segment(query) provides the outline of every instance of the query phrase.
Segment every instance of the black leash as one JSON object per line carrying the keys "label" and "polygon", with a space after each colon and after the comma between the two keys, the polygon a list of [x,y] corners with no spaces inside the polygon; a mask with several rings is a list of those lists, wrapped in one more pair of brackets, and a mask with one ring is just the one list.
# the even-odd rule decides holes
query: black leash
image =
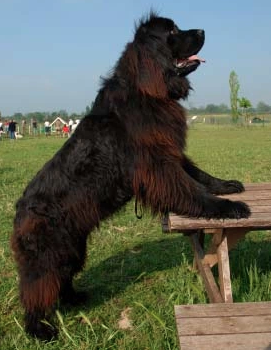
{"label": "black leash", "polygon": [[140,214],[138,214],[138,200],[136,196],[135,201],[135,214],[137,218],[138,219],[142,219],[143,215],[143,211],[141,203],[140,204],[139,206]]}

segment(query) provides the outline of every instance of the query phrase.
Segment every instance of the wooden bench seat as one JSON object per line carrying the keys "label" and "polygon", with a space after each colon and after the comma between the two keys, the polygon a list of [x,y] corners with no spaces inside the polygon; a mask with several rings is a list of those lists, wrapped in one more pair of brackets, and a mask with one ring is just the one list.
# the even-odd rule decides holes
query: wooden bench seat
{"label": "wooden bench seat", "polygon": [[175,306],[175,313],[178,332],[178,336],[181,350],[223,350],[227,349],[232,350],[256,350],[271,349],[271,302],[260,302],[256,303],[208,304],[189,305]]}

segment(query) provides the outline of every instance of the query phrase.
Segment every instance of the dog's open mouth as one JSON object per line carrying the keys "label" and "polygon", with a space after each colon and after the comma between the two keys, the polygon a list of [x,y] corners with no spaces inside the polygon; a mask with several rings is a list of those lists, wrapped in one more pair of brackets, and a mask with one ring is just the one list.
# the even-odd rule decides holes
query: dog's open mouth
{"label": "dog's open mouth", "polygon": [[196,55],[193,55],[187,58],[175,59],[174,64],[177,68],[184,68],[190,66],[190,65],[199,64],[203,62],[205,62],[205,60]]}

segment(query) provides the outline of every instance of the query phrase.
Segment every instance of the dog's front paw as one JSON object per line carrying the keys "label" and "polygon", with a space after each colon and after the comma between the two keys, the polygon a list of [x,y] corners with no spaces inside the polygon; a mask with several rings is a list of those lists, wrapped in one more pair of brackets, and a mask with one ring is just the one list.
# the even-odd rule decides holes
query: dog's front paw
{"label": "dog's front paw", "polygon": [[221,218],[239,219],[243,218],[247,218],[250,216],[251,212],[249,207],[246,203],[239,201],[232,201],[226,200],[221,203],[220,208],[219,207],[220,211]]}
{"label": "dog's front paw", "polygon": [[57,338],[58,334],[58,331],[56,327],[50,324],[43,321],[38,321],[37,324],[33,325],[26,325],[25,329],[28,334],[41,340],[48,341],[50,341]]}
{"label": "dog's front paw", "polygon": [[240,181],[234,180],[228,180],[223,183],[223,188],[221,188],[221,194],[225,194],[240,193],[244,191],[245,190],[244,186]]}

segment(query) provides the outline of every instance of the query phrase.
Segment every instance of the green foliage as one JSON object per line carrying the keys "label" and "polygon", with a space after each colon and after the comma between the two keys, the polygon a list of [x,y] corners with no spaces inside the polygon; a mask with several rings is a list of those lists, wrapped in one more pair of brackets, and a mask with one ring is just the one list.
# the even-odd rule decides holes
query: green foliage
{"label": "green foliage", "polygon": [[244,97],[243,97],[239,99],[238,98],[238,102],[241,109],[242,108],[247,109],[252,107],[252,105],[250,101]]}
{"label": "green foliage", "polygon": [[[39,137],[41,138],[24,138],[15,142],[7,140],[0,141],[0,266],[0,350],[58,350],[62,349],[91,350],[143,350],[179,350],[175,324],[173,306],[179,304],[207,303],[207,299],[200,277],[191,269],[192,253],[187,237],[179,234],[161,234],[160,218],[153,218],[145,211],[142,221],[135,218],[134,211],[134,202],[130,203],[117,214],[101,224],[100,229],[92,233],[88,248],[88,257],[84,271],[75,279],[75,288],[89,292],[89,301],[84,305],[73,309],[58,308],[56,318],[60,330],[59,339],[49,343],[44,343],[30,338],[23,331],[23,312],[18,299],[17,275],[9,244],[14,214],[14,205],[27,183],[40,168],[63,144],[64,139]],[[198,165],[213,175],[229,179],[234,178],[248,182],[257,182],[270,181],[271,165],[270,126],[264,127],[239,128],[232,126],[215,126],[200,124],[189,131],[188,152]],[[249,233],[245,239],[231,253],[231,260],[234,301],[258,301],[271,300],[271,260],[270,231]],[[118,325],[123,312],[128,309],[132,328],[123,329]]]}
{"label": "green foliage", "polygon": [[204,106],[200,107],[196,107],[190,106],[188,110],[189,114],[192,115],[212,114],[226,114],[230,113],[230,111],[229,107],[225,104],[218,104],[220,105],[213,104],[209,104],[205,107]]}
{"label": "green foliage", "polygon": [[271,106],[261,101],[257,104],[257,111],[260,113],[266,113],[271,112]]}
{"label": "green foliage", "polygon": [[[61,117],[62,119],[67,120],[70,118],[74,119],[72,120],[80,119],[86,114],[84,113],[74,113],[74,112],[69,114],[66,110],[58,110],[60,111],[48,112],[31,112],[23,114],[21,113],[14,113],[13,115],[2,117],[2,119],[13,119],[19,122],[23,119],[24,119],[30,124],[31,119],[36,119],[38,123],[42,123],[43,124],[45,120],[49,120],[51,122],[57,118],[57,117]],[[1,116],[0,114],[0,118],[1,120]]]}
{"label": "green foliage", "polygon": [[239,99],[238,98],[239,107],[240,105],[242,115],[244,115],[246,123],[247,121],[248,123],[248,109],[252,107],[252,104],[251,103],[247,98],[243,97]]}

